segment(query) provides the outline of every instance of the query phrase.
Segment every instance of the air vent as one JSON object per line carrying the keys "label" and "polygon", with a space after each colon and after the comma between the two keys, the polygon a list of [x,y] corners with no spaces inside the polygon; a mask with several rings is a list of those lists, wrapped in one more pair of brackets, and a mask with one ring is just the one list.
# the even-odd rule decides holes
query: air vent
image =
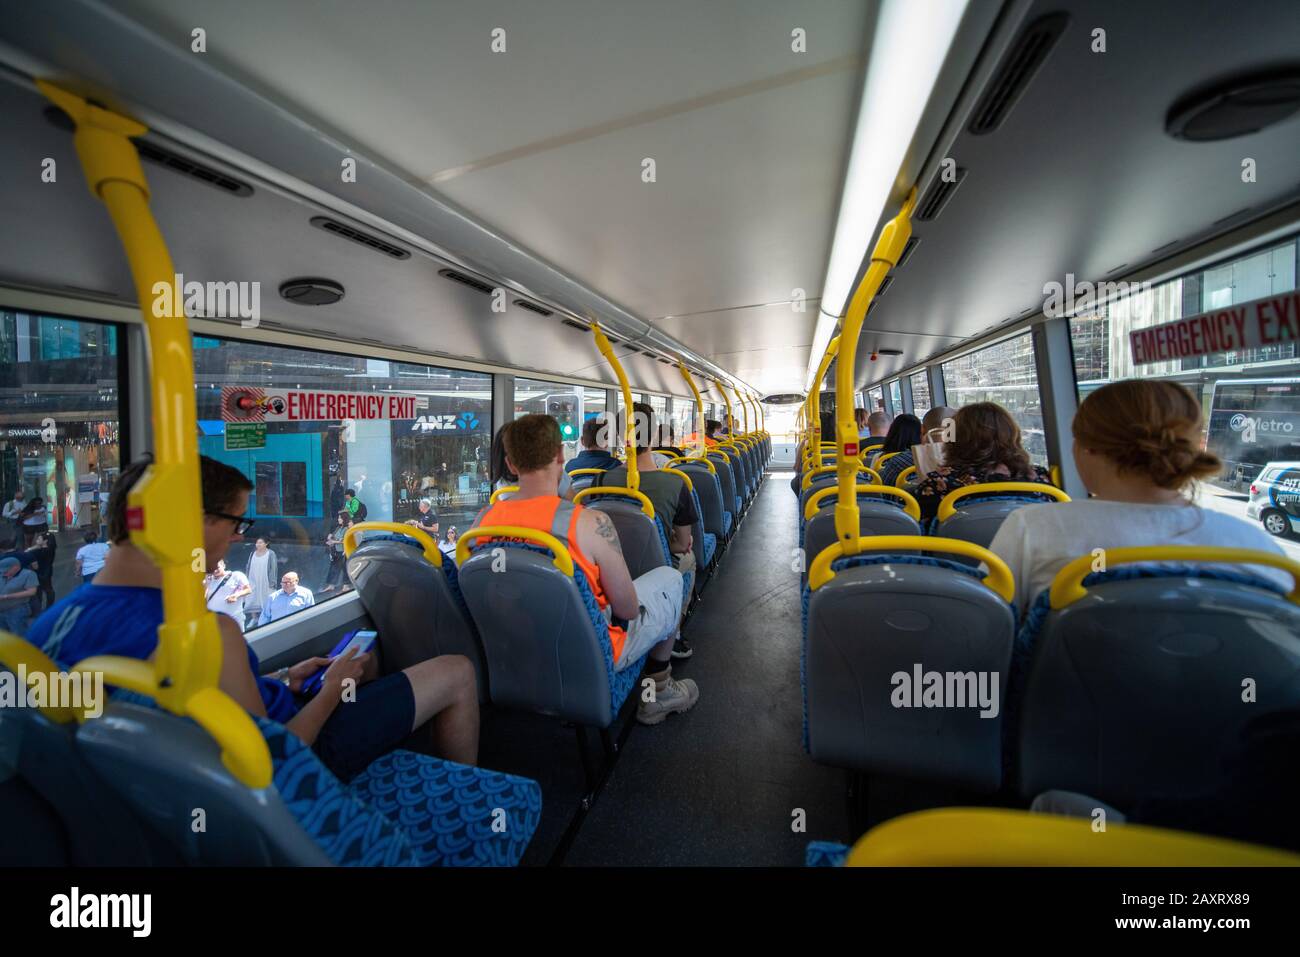
{"label": "air vent", "polygon": [[664,358],[659,358],[658,361],[666,365],[673,366],[676,364],[672,360]]}
{"label": "air vent", "polygon": [[932,221],[936,218],[949,201],[966,176],[967,170],[963,168],[957,167],[954,181],[947,181],[944,177],[942,171],[934,180],[919,204],[914,219],[918,221]]}
{"label": "air vent", "polygon": [[993,132],[1002,124],[1052,50],[1069,21],[1068,13],[1058,12],[1040,18],[1026,27],[1003,58],[976,107],[967,128],[972,135],[983,135]]}
{"label": "air vent", "polygon": [[518,307],[545,317],[549,317],[553,315],[553,311],[539,305],[523,299],[516,299],[512,302]]}
{"label": "air vent", "polygon": [[585,333],[590,331],[589,326],[574,320],[565,318],[561,320],[562,324],[579,330]]}
{"label": "air vent", "polygon": [[147,141],[137,140],[136,145],[141,158],[201,182],[231,195],[242,196],[252,195],[253,191],[251,186],[211,167],[199,163]]}
{"label": "air vent", "polygon": [[402,260],[409,259],[411,255],[409,251],[383,239],[336,220],[323,216],[317,216],[310,220],[311,225],[381,253],[395,259]]}
{"label": "air vent", "polygon": [[907,261],[921,241],[918,237],[912,236],[906,242],[895,268],[901,268]]}
{"label": "air vent", "polygon": [[314,306],[334,304],[344,297],[344,288],[338,283],[328,279],[316,278],[299,278],[284,282],[279,288],[280,295],[286,300],[297,304]]}
{"label": "air vent", "polygon": [[447,279],[461,284],[487,295],[493,294],[495,287],[470,275],[451,269],[444,269],[439,271],[440,275]]}
{"label": "air vent", "polygon": [[876,294],[876,298],[883,296],[893,282],[893,276],[886,276],[884,280],[881,283]]}

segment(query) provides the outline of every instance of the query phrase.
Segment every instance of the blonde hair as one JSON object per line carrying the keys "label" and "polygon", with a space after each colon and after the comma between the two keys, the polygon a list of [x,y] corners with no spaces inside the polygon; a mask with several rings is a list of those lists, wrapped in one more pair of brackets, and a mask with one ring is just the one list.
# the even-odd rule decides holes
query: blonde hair
{"label": "blonde hair", "polygon": [[1199,437],[1202,419],[1201,407],[1195,396],[1183,385],[1172,381],[1135,379],[1111,383],[1090,394],[1078,408],[1072,428],[1075,439],[1085,448],[1100,454],[1115,464],[1121,473],[1141,475],[1160,488],[1178,490],[1219,472],[1222,464],[1218,457],[1200,448]]}

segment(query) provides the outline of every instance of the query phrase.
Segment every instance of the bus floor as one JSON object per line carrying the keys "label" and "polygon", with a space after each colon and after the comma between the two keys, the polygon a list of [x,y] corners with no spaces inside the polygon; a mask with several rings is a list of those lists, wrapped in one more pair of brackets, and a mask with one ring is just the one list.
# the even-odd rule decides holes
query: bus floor
{"label": "bus floor", "polygon": [[[801,866],[809,840],[850,840],[844,771],[815,765],[801,747],[802,709],[800,670],[801,621],[799,575],[794,569],[797,501],[780,473],[772,473],[757,496],[685,630],[695,655],[674,665],[675,676],[693,678],[700,687],[701,698],[690,712],[672,715],[659,726],[634,728],[602,793],[586,817],[564,861],[569,865],[605,866],[740,865]],[[493,712],[485,715],[480,765],[529,775],[541,782],[544,798],[543,817],[523,864],[543,864],[550,858],[581,797],[583,780],[574,730],[532,715]]]}

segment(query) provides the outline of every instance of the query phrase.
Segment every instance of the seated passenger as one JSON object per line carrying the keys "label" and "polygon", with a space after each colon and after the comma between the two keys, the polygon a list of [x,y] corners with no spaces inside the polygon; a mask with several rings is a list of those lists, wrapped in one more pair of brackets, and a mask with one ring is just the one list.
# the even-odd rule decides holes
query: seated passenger
{"label": "seated passenger", "polygon": [[912,446],[941,441],[941,435],[945,421],[953,419],[957,410],[944,406],[939,406],[929,410],[921,421],[921,435],[919,439],[899,451],[899,454],[886,461],[880,471],[882,484],[894,486],[902,472],[915,464]]}
{"label": "seated passenger", "polygon": [[[859,433],[859,454],[884,445],[892,422],[891,417],[883,411],[876,411],[867,415],[864,410],[855,409],[855,419],[858,419]],[[859,411],[863,414],[864,418],[858,418]],[[830,436],[835,436],[833,431]]]}
{"label": "seated passenger", "polygon": [[719,442],[725,440],[721,434],[722,425],[720,421],[716,420],[706,420],[706,427],[705,442],[707,447],[711,447],[716,446]]}
{"label": "seated passenger", "polygon": [[[1225,513],[1199,507],[1192,499],[1196,481],[1221,471],[1219,458],[1200,449],[1201,408],[1193,394],[1180,384],[1159,380],[1125,380],[1102,387],[1083,400],[1072,424],[1075,466],[1093,498],[1074,502],[1026,506],[1007,516],[989,548],[1007,563],[1015,578],[1016,600],[1022,612],[1068,562],[1095,549],[1167,545],[1211,545],[1242,548],[1281,554],[1279,547],[1261,527]],[[1238,571],[1266,578],[1292,588],[1290,574],[1259,566],[1239,566]]]}
{"label": "seated passenger", "polygon": [[941,500],[955,489],[974,484],[1015,481],[1051,484],[1047,469],[1033,465],[1022,444],[1019,426],[1007,411],[995,403],[984,402],[962,407],[954,418],[955,439],[945,447],[945,465],[927,475],[912,492],[920,507],[923,524],[936,516]]}
{"label": "seated passenger", "polygon": [[510,467],[506,459],[505,444],[505,436],[512,423],[508,422],[498,428],[491,445],[490,456],[490,478],[493,492],[505,487],[518,484],[518,477]]}
{"label": "seated passenger", "polygon": [[0,629],[21,637],[26,635],[31,618],[33,599],[37,594],[38,580],[36,572],[24,566],[18,557],[7,557],[0,560]]}
{"label": "seated passenger", "polygon": [[[279,722],[311,748],[335,775],[345,782],[423,727],[421,748],[461,764],[473,764],[477,756],[479,721],[475,667],[463,656],[440,656],[377,679],[377,659],[371,654],[310,658],[271,676],[259,676],[259,660],[232,617],[216,615],[223,654],[218,686],[251,714]],[[129,541],[126,495],[141,477],[148,462],[139,461],[122,470],[108,504],[109,535],[113,545],[97,578],[58,602],[32,624],[28,639],[65,668],[94,655],[116,655],[149,660],[158,646],[157,630],[164,621],[160,571],[148,556]],[[240,541],[247,521],[233,516],[244,515],[252,485],[241,472],[207,457],[201,457],[204,555],[210,571],[225,557],[231,544]],[[325,686],[312,697],[297,696],[304,682],[325,667]],[[355,698],[342,702],[346,678],[356,682]]]}
{"label": "seated passenger", "polygon": [[671,657],[682,611],[683,577],[672,567],[658,567],[632,581],[624,560],[614,525],[606,514],[560,499],[557,486],[563,467],[563,448],[557,420],[547,415],[530,414],[514,421],[505,437],[508,466],[520,476],[520,493],[508,499],[502,499],[479,514],[473,525],[515,525],[547,531],[566,545],[576,565],[583,569],[600,606],[610,620],[609,634],[616,670],[622,670],[648,652],[645,673],[656,682],[654,702],[639,701],[638,722],[658,725],[669,713],[689,710],[699,697],[698,687],[689,679],[672,679]]}
{"label": "seated passenger", "polygon": [[[648,446],[648,436],[654,434],[654,411],[647,403],[633,403],[640,491],[650,499],[657,518],[664,529],[675,566],[687,581],[688,594],[697,566],[693,550],[692,528],[700,519],[694,504],[694,497],[680,477],[660,471],[661,466]],[[628,479],[627,467],[621,464],[597,477],[593,485],[626,487]],[[686,658],[692,656],[690,642],[680,637],[673,649],[673,658]]]}
{"label": "seated passenger", "polygon": [[570,474],[573,470],[586,468],[607,469],[617,467],[620,463],[608,450],[609,435],[611,428],[604,415],[597,415],[584,421],[581,437],[582,451],[565,464],[565,472]]}
{"label": "seated passenger", "polygon": [[681,447],[675,445],[674,427],[672,422],[666,422],[660,426],[658,443],[655,447],[655,451],[680,457],[686,454]]}
{"label": "seated passenger", "polygon": [[[912,446],[920,442],[922,431],[920,419],[913,415],[906,412],[896,417],[890,425],[885,441],[876,451],[877,455],[906,452],[910,453]],[[889,462],[895,460],[891,458]]]}

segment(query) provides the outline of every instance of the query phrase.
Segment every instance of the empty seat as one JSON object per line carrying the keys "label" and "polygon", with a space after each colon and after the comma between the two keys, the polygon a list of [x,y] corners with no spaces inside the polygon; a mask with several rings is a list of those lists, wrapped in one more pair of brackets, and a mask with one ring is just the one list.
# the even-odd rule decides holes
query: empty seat
{"label": "empty seat", "polygon": [[[826,471],[812,477],[800,493],[800,508],[799,515],[801,522],[807,512],[808,503],[817,494],[828,489],[835,489],[838,485],[838,477],[834,471]],[[882,486],[878,473],[865,467],[860,467],[855,479],[857,485]]]}
{"label": "empty seat", "polygon": [[481,702],[490,699],[490,681],[477,632],[459,589],[457,570],[453,560],[442,553],[430,537],[419,529],[392,523],[363,523],[350,528],[344,538],[348,574],[378,634],[385,673],[396,672],[438,655],[464,655],[475,665]]}
{"label": "empty seat", "polygon": [[724,514],[724,533],[729,539],[739,519],[741,502],[737,489],[734,470],[730,458],[724,451],[710,450],[707,456],[714,465],[723,492]]}
{"label": "empty seat", "polygon": [[[1094,555],[1084,555],[1059,573],[1050,590],[1036,599],[1018,633],[1008,710],[1018,747],[1016,773],[1020,794],[1032,796],[1049,789],[1076,790],[1120,807],[1148,796],[1188,796],[1215,790],[1245,722],[1266,711],[1300,708],[1300,588],[1283,597],[1275,583],[1205,562],[1260,562],[1300,574],[1300,565],[1277,554],[1202,547],[1168,546],[1154,549],[1124,548],[1105,550],[1108,571],[1093,573]],[[1154,560],[1184,564],[1140,564]]]}
{"label": "empty seat", "polygon": [[701,510],[705,532],[714,536],[717,543],[725,540],[728,530],[724,507],[722,486],[715,465],[707,460],[682,459],[676,463],[676,467],[691,477]]}
{"label": "empty seat", "polygon": [[[840,542],[819,554],[811,564],[805,595],[803,682],[805,705],[805,747],[815,761],[857,771],[933,781],[983,792],[995,792],[1002,782],[1002,706],[1014,630],[1012,574],[996,556],[969,543],[914,536],[858,538],[859,555],[845,556]],[[952,561],[897,553],[922,548],[975,557],[989,564],[989,575]],[[931,693],[937,679],[941,693],[936,702]]]}

